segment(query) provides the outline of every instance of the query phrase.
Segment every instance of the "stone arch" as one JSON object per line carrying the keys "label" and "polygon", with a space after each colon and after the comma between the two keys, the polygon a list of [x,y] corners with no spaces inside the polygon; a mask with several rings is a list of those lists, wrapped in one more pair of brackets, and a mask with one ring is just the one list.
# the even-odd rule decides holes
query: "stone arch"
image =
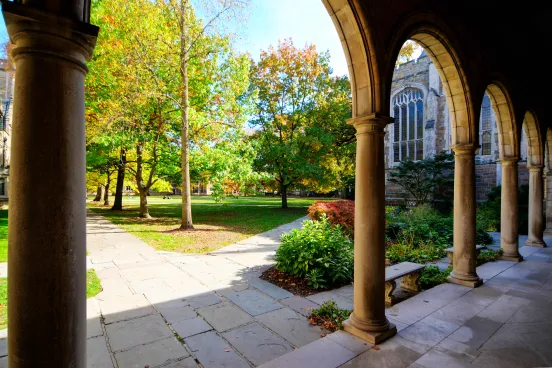
{"label": "stone arch", "polygon": [[545,154],[547,158],[545,162],[546,168],[548,171],[552,171],[552,128],[548,127],[550,128],[547,128],[546,137],[546,150]]}
{"label": "stone arch", "polygon": [[[542,166],[544,163],[544,153],[540,127],[538,122],[535,116],[531,111],[527,111],[524,117],[523,126],[527,139],[528,154],[527,155],[527,166]],[[547,135],[547,139],[551,133],[549,128]]]}
{"label": "stone arch", "polygon": [[499,134],[499,156],[501,159],[506,158],[519,158],[520,154],[519,150],[520,144],[520,135],[519,137],[513,106],[509,94],[502,84],[494,82],[487,87],[486,92],[490,99],[493,110],[495,114],[496,122]]}
{"label": "stone arch", "polygon": [[459,57],[449,37],[435,25],[436,19],[432,15],[419,13],[414,15],[403,23],[402,29],[397,32],[393,42],[394,57],[390,62],[387,70],[391,81],[395,61],[401,46],[409,39],[414,41],[424,48],[434,64],[440,77],[448,104],[452,138],[451,145],[469,145],[477,144],[478,138],[477,122],[474,116],[470,90],[466,75]]}
{"label": "stone arch", "polygon": [[376,62],[372,52],[369,51],[374,49],[372,46],[371,34],[367,26],[363,21],[367,18],[362,12],[359,7],[354,5],[354,2],[339,0],[322,0],[334,24],[339,36],[347,61],[349,71],[352,93],[353,117],[359,117],[369,115],[376,112],[376,106],[380,106],[380,95],[376,93],[377,83]]}

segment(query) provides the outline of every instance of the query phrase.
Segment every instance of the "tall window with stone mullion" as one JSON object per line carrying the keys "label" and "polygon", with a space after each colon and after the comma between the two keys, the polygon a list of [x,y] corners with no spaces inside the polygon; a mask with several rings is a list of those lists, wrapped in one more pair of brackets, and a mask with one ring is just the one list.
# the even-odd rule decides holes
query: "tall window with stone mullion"
{"label": "tall window with stone mullion", "polygon": [[491,102],[487,94],[485,94],[483,100],[480,117],[480,132],[481,146],[480,155],[491,155],[492,151],[492,143],[491,145],[492,137],[492,111]]}
{"label": "tall window with stone mullion", "polygon": [[423,91],[413,88],[405,88],[394,97],[392,103],[394,116],[395,120],[393,132],[393,162],[399,162],[407,159],[416,160],[422,160],[424,155],[423,144],[423,135],[424,131],[423,124],[423,110],[424,106],[423,97]]}

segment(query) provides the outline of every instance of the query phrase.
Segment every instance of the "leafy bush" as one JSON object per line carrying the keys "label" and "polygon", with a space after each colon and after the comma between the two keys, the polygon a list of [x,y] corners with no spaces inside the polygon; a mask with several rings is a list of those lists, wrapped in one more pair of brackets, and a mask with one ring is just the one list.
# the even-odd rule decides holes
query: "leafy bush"
{"label": "leafy bush", "polygon": [[347,234],[352,236],[354,233],[354,214],[355,210],[354,201],[348,200],[339,200],[341,201],[327,202],[316,202],[311,205],[308,210],[308,216],[313,220],[318,221],[322,219],[322,215],[326,215],[329,222],[333,225],[341,225],[342,228]]}
{"label": "leafy bush", "polygon": [[344,234],[340,225],[332,226],[325,214],[321,214],[320,221],[304,221],[302,229],[295,229],[281,237],[281,245],[276,252],[277,269],[292,276],[307,277],[310,286],[316,289],[325,288],[338,284],[352,281],[353,274],[354,256],[353,244],[348,237]]}
{"label": "leafy bush", "polygon": [[[400,212],[395,215],[388,215],[387,234],[390,240],[395,240],[400,243],[411,244],[415,247],[422,246],[427,246],[430,242],[440,246],[447,245],[445,248],[453,245],[453,215],[445,216],[428,205],[422,205],[409,210]],[[491,236],[479,225],[476,229],[476,244],[491,244],[493,240]]]}
{"label": "leafy bush", "polygon": [[413,208],[408,211],[404,211],[396,215],[394,221],[395,225],[391,225],[391,227],[399,230],[393,236],[399,241],[405,243],[409,243],[415,246],[428,243],[447,244],[452,244],[453,226],[453,220],[451,216],[446,217],[442,215],[428,205],[424,205]]}
{"label": "leafy bush", "polygon": [[497,251],[490,249],[482,249],[479,254],[477,258],[477,266],[481,265],[485,263],[497,260],[503,253],[503,249],[495,250]]}
{"label": "leafy bush", "polygon": [[[488,201],[481,203],[477,210],[477,221],[478,229],[480,228],[486,231],[500,231],[501,211],[501,186],[497,186],[492,188],[487,195]],[[528,207],[529,185],[521,185],[518,189],[518,228],[520,234],[527,234],[528,228]],[[480,242],[480,244],[490,244],[490,242],[486,243]]]}
{"label": "leafy bush", "polygon": [[321,305],[320,308],[314,309],[312,311],[310,319],[311,323],[319,325],[324,328],[333,332],[339,329],[343,329],[342,323],[348,318],[352,312],[352,310],[346,310],[338,308],[337,304],[332,300],[328,300]]}
{"label": "leafy bush", "polygon": [[411,262],[423,264],[430,262],[436,261],[446,256],[446,252],[443,250],[448,247],[446,244],[438,245],[432,242],[425,244],[414,245],[413,243],[396,242],[388,246],[386,250],[386,257],[390,262],[392,264],[403,262]]}
{"label": "leafy bush", "polygon": [[449,266],[446,270],[442,270],[437,266],[432,265],[426,267],[422,272],[419,282],[420,286],[424,289],[428,289],[438,285],[444,283],[452,271],[452,266]]}
{"label": "leafy bush", "polygon": [[480,204],[477,210],[476,219],[478,229],[481,229],[487,231],[496,232],[500,231],[500,201],[488,201]]}

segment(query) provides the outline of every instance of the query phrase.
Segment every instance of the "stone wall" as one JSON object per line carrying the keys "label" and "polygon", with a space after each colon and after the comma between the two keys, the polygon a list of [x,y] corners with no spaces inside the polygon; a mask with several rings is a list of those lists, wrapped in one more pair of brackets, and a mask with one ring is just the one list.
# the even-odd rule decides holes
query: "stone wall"
{"label": "stone wall", "polygon": [[497,163],[492,163],[476,164],[476,201],[487,201],[487,195],[493,187],[497,186]]}

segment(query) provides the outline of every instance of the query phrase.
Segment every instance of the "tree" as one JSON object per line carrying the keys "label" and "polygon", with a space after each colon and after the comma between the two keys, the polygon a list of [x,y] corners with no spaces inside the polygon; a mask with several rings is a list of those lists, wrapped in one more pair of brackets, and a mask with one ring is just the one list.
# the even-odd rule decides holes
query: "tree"
{"label": "tree", "polygon": [[[181,229],[193,229],[191,205],[190,158],[190,121],[194,114],[190,112],[190,96],[190,64],[201,62],[222,50],[229,39],[223,36],[225,31],[221,26],[221,20],[236,20],[240,17],[241,11],[248,6],[250,0],[207,0],[203,2],[202,14],[205,21],[200,20],[196,15],[194,8],[189,0],[167,0],[164,19],[169,34],[176,35],[168,45],[174,45],[173,50],[178,56],[177,70],[180,76],[179,100],[179,108],[181,112],[181,128],[182,214]],[[198,108],[193,112],[198,112]]]}
{"label": "tree", "polygon": [[[109,2],[99,2],[96,9],[97,23],[108,30],[100,35],[94,58],[91,63],[91,69],[88,86],[87,137],[89,142],[102,144],[111,147],[109,154],[114,158],[112,166],[118,170],[118,198],[122,199],[122,189],[124,178],[124,170],[130,171],[134,176],[140,197],[140,217],[150,218],[147,204],[147,193],[159,178],[160,167],[166,163],[166,156],[161,152],[174,150],[177,145],[170,133],[171,122],[175,109],[170,92],[172,85],[172,75],[171,64],[166,61],[169,49],[165,44],[165,28],[157,21],[162,14],[160,9],[156,4],[146,0],[136,0],[130,1],[117,0]],[[117,198],[116,208],[120,208],[122,202]],[[167,167],[174,167],[168,162]]]}
{"label": "tree", "polygon": [[454,180],[453,174],[454,170],[454,155],[447,153],[440,153],[433,157],[417,161],[407,160],[400,162],[400,164],[390,172],[390,177],[389,182],[396,184],[401,187],[405,195],[405,200],[409,197],[414,199],[417,205],[423,205],[432,197],[444,197],[448,196],[452,193]]}
{"label": "tree", "polygon": [[396,63],[398,65],[405,63],[412,60],[414,52],[418,50],[420,47],[417,43],[411,40],[407,40],[403,45],[400,50],[397,58]]}
{"label": "tree", "polygon": [[277,48],[271,47],[266,51],[261,51],[259,63],[252,62],[251,75],[251,92],[256,98],[256,111],[250,123],[256,131],[252,138],[259,141],[259,147],[255,165],[257,171],[270,173],[278,183],[282,200],[282,208],[287,208],[287,190],[292,185],[311,185],[315,183],[322,185],[331,177],[332,171],[327,164],[333,142],[332,127],[345,124],[344,115],[334,111],[327,99],[337,88],[338,81],[331,77],[331,70],[329,66],[329,53],[317,53],[315,46],[308,45],[301,49],[295,47],[290,38],[279,43]]}

